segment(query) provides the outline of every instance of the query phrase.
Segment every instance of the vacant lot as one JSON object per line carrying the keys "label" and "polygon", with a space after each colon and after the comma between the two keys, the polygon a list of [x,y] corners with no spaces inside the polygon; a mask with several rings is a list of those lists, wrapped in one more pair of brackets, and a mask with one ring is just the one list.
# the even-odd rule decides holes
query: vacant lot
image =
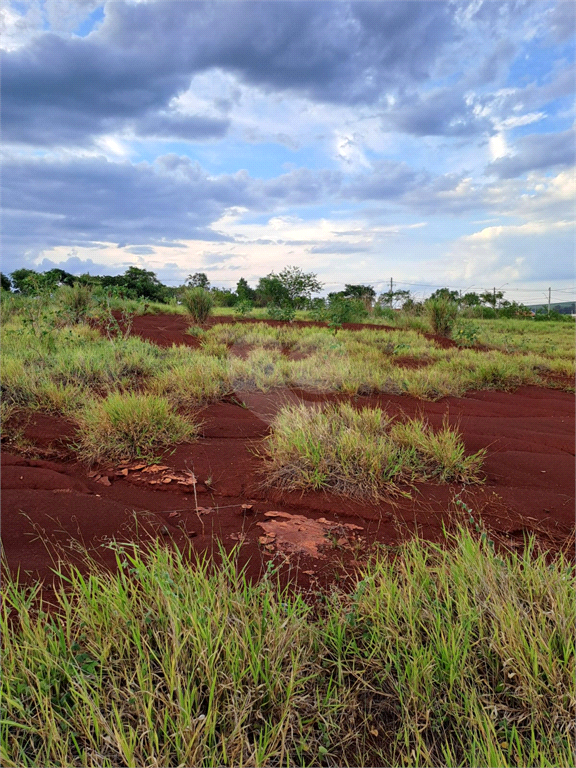
{"label": "vacant lot", "polygon": [[[128,733],[139,733],[138,712],[102,704],[124,725],[77,739],[65,734],[60,759],[56,738],[49,750],[34,715],[5,726],[6,745],[33,731],[39,734],[4,764],[28,764],[41,741],[45,764],[64,765],[73,753],[77,765],[135,765],[155,754],[153,765],[202,764],[361,764],[476,764],[536,764],[545,758],[528,746],[537,733],[551,740],[545,764],[554,764],[569,748],[568,723],[574,696],[566,690],[561,713],[545,715],[534,703],[545,694],[535,688],[509,720],[504,713],[512,698],[496,698],[501,711],[483,742],[482,700],[454,705],[448,695],[441,721],[430,721],[438,680],[410,693],[390,689],[385,670],[366,664],[356,673],[352,656],[371,660],[393,619],[380,625],[367,655],[337,628],[340,620],[353,629],[358,604],[364,634],[382,608],[343,597],[358,595],[358,583],[385,582],[382,563],[422,555],[433,573],[443,573],[441,549],[406,550],[413,538],[454,547],[469,566],[473,546],[479,572],[499,561],[522,573],[539,553],[538,568],[570,573],[562,554],[572,551],[574,524],[574,373],[572,327],[509,321],[482,323],[478,338],[469,347],[410,328],[361,325],[331,330],[320,324],[266,322],[213,318],[200,328],[182,314],[138,316],[113,328],[85,324],[27,328],[17,315],[5,322],[3,336],[2,540],[7,567],[49,605],[88,596],[96,596],[77,581],[97,563],[115,571],[121,561],[137,576],[144,567],[141,553],[120,561],[117,542],[159,546],[155,559],[176,584],[182,577],[183,562],[161,564],[164,543],[191,557],[206,555],[243,573],[244,587],[233,600],[261,606],[252,589],[257,580],[277,575],[293,596],[269,597],[274,606],[288,605],[292,637],[275,634],[256,655],[302,643],[292,657],[294,682],[283,715],[255,697],[243,718],[228,701],[208,704],[200,690],[187,702],[202,714],[227,712],[221,729],[213,722],[210,736],[142,747]],[[330,674],[349,698],[339,711],[333,692],[323,690],[324,710],[304,683],[316,674],[302,661],[341,658]],[[311,615],[340,587],[344,615],[326,608],[330,650],[320,650]],[[507,649],[491,645],[489,626],[471,630],[470,643],[486,641],[499,660],[485,682],[484,698],[496,695]],[[60,557],[81,567],[68,591],[61,593],[53,569]],[[560,686],[573,665],[573,649],[560,640],[550,665],[561,664]],[[471,743],[453,741],[452,734],[477,717],[479,724]],[[16,589],[6,606],[22,618],[32,606]],[[160,619],[167,595],[150,597],[151,623]],[[336,735],[352,712],[364,712],[337,745]],[[570,635],[571,622],[558,602],[553,619]],[[134,687],[135,700],[156,685],[153,673]],[[265,710],[271,730],[265,738],[253,717]],[[135,670],[113,684],[130,688],[139,675]],[[310,719],[293,720],[297,708],[310,707]],[[94,625],[90,634],[88,658],[96,660]],[[259,682],[257,673],[252,685],[273,686],[270,670]],[[103,655],[89,674],[107,674]],[[422,642],[423,653],[437,660],[440,651]],[[162,730],[148,708],[148,729]],[[437,593],[453,589],[454,571]],[[18,680],[16,649],[8,653]],[[66,701],[49,717],[65,717]],[[406,666],[392,674],[397,683],[408,671]],[[497,580],[489,589],[514,591]],[[169,730],[183,725],[174,712]],[[240,684],[231,672],[223,686]],[[406,566],[408,583],[419,566]],[[355,688],[354,675],[361,674],[364,688]],[[484,655],[472,661],[478,675]],[[101,631],[116,632],[106,618]],[[326,716],[324,736],[317,719]],[[531,671],[531,686],[542,673]],[[278,680],[287,671],[279,661]]]}

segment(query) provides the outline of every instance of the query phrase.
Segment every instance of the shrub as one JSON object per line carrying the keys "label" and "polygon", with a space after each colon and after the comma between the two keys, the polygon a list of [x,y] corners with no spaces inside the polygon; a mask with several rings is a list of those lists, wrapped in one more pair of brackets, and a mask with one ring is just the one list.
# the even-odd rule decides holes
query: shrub
{"label": "shrub", "polygon": [[368,312],[364,303],[358,299],[348,299],[337,296],[330,300],[327,311],[328,322],[332,325],[341,325],[344,323],[348,323],[361,320],[367,316]]}
{"label": "shrub", "polygon": [[235,304],[234,311],[235,313],[243,317],[244,317],[251,313],[254,307],[253,302],[247,299],[242,299]]}
{"label": "shrub", "polygon": [[426,303],[426,312],[431,323],[433,329],[436,334],[447,337],[451,336],[455,321],[458,314],[458,308],[457,304],[449,300],[442,298],[429,299]]}
{"label": "shrub", "polygon": [[389,320],[394,320],[396,314],[392,308],[388,306],[383,306],[379,304],[376,304],[373,313],[375,318],[379,318]]}
{"label": "shrub", "polygon": [[153,459],[157,452],[196,436],[197,425],[174,412],[166,398],[152,395],[113,393],[102,400],[90,401],[85,407],[79,418],[81,433],[79,445],[79,454],[82,459],[91,463],[100,462],[113,462],[138,458]]}
{"label": "shrub", "polygon": [[199,287],[194,287],[184,291],[182,295],[182,301],[188,312],[195,322],[205,322],[211,312],[213,305],[213,299],[210,293],[203,288]]}
{"label": "shrub", "polygon": [[61,306],[65,317],[70,323],[75,324],[81,322],[86,316],[92,304],[92,288],[89,286],[76,283],[72,286],[63,285],[59,290],[59,297]]}
{"label": "shrub", "polygon": [[294,320],[296,312],[295,307],[291,304],[286,302],[282,304],[268,304],[267,309],[267,314],[271,319],[276,320],[290,322]]}

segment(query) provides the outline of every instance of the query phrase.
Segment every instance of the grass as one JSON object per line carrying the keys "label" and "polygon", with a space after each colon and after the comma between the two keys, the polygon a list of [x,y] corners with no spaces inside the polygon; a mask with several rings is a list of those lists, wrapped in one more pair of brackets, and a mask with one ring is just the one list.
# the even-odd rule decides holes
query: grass
{"label": "grass", "polygon": [[78,456],[87,463],[112,462],[137,458],[154,459],[158,452],[184,441],[193,439],[197,432],[197,424],[175,412],[166,398],[153,395],[130,393],[113,393],[101,400],[88,402],[79,417],[80,433],[78,448]]}
{"label": "grass", "polygon": [[500,554],[462,526],[444,548],[415,538],[402,545],[392,560],[383,553],[371,557],[348,594],[335,588],[312,609],[301,596],[282,589],[272,575],[252,584],[237,567],[233,556],[224,556],[220,567],[155,544],[146,555],[137,545],[116,545],[118,573],[70,568],[55,595],[59,610],[45,610],[38,585],[26,588],[10,577],[5,578],[2,610],[3,658],[0,758],[3,766],[145,766],[209,765],[560,766],[573,765],[574,705],[574,568],[561,556],[549,564],[544,556],[535,557],[529,540],[522,554]]}
{"label": "grass", "polygon": [[433,430],[425,421],[417,419],[402,421],[391,418],[379,408],[362,408],[358,410],[346,403],[323,407],[310,407],[304,404],[287,406],[278,413],[271,426],[272,430],[266,441],[265,483],[288,490],[327,490],[351,497],[379,499],[388,492],[396,491],[399,484],[431,479],[441,482],[477,482],[485,451],[467,455],[458,432],[446,423],[439,430]]}
{"label": "grass", "polygon": [[212,311],[213,305],[213,297],[208,291],[200,287],[193,287],[185,290],[182,294],[182,302],[192,319],[197,323],[204,323]]}
{"label": "grass", "polygon": [[[328,329],[315,327],[271,326],[264,324],[218,324],[204,331],[196,326],[188,330],[199,336],[201,348],[193,350],[185,347],[160,348],[136,336],[108,338],[86,323],[73,324],[68,313],[58,316],[58,302],[51,308],[47,305],[39,316],[29,297],[2,298],[2,312],[7,318],[2,327],[2,430],[7,436],[11,430],[10,417],[23,409],[62,415],[79,425],[78,415],[82,408],[114,392],[144,394],[168,398],[173,408],[189,413],[235,389],[268,391],[273,388],[292,387],[353,395],[386,394],[406,395],[434,401],[446,396],[460,396],[470,390],[487,389],[511,390],[520,385],[556,386],[573,392],[574,362],[572,325],[563,323],[530,323],[526,321],[477,321],[480,341],[492,349],[443,349],[412,328],[350,331],[340,330],[335,337]],[[234,354],[234,345],[243,345],[243,357]],[[32,323],[25,319],[29,312],[35,313]]]}

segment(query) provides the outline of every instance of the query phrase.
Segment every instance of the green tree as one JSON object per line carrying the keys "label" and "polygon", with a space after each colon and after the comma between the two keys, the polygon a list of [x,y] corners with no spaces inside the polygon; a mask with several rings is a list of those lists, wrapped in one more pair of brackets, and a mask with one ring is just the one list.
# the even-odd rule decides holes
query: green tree
{"label": "green tree", "polygon": [[75,276],[59,268],[54,268],[44,273],[44,276],[47,283],[52,285],[55,287],[59,285],[64,285],[73,286],[76,280]]}
{"label": "green tree", "polygon": [[256,291],[250,287],[246,279],[244,278],[240,278],[237,284],[236,289],[236,294],[238,298],[238,301],[248,301],[253,302],[256,298]]}
{"label": "green tree", "polygon": [[451,290],[447,288],[440,288],[431,294],[429,299],[434,300],[443,300],[452,302],[458,304],[460,303],[460,295],[459,291],[455,290]]}
{"label": "green tree", "polygon": [[481,298],[477,293],[473,292],[468,292],[462,297],[461,302],[464,306],[469,307],[473,307],[481,305]]}
{"label": "green tree", "polygon": [[269,304],[280,306],[286,304],[291,305],[289,293],[278,277],[271,272],[269,275],[260,279],[255,291],[255,298],[257,305],[263,307]]}
{"label": "green tree", "polygon": [[25,268],[21,268],[12,272],[10,276],[13,287],[18,292],[24,294],[34,294],[34,280],[38,279],[41,275],[37,271]]}
{"label": "green tree", "polygon": [[393,307],[398,302],[402,304],[410,299],[410,290],[397,290],[395,291],[390,291],[380,294],[378,301],[379,306],[384,306]]}
{"label": "green tree", "polygon": [[480,299],[483,303],[488,305],[495,309],[500,303],[503,300],[504,294],[502,291],[486,291],[480,294]]}
{"label": "green tree", "polygon": [[187,287],[199,287],[205,290],[209,290],[210,286],[210,282],[205,273],[201,272],[198,272],[188,276],[187,281]]}
{"label": "green tree", "polygon": [[304,308],[314,293],[318,293],[322,288],[322,283],[319,282],[316,274],[303,272],[299,267],[289,266],[283,269],[277,276],[280,282],[286,291],[290,301],[295,308]]}
{"label": "green tree", "polygon": [[343,298],[350,299],[357,299],[363,302],[367,310],[370,309],[376,297],[376,291],[371,285],[359,285],[345,284],[344,290],[342,293]]}
{"label": "green tree", "polygon": [[11,291],[12,284],[10,278],[6,275],[0,272],[0,286],[1,290],[10,291]]}

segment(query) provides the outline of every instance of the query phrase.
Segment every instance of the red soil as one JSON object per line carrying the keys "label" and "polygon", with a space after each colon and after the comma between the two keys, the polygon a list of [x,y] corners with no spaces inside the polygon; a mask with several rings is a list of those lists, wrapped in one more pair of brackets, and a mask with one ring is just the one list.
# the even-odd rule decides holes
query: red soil
{"label": "red soil", "polygon": [[[380,406],[393,414],[422,415],[437,427],[446,418],[460,429],[469,452],[487,448],[484,484],[471,486],[422,483],[412,490],[410,498],[396,497],[379,503],[359,502],[324,493],[282,493],[262,489],[261,460],[258,455],[274,414],[283,403],[324,401],[344,398],[299,391],[241,394],[202,410],[203,436],[195,443],[181,445],[163,455],[161,471],[149,472],[137,467],[99,467],[99,477],[75,461],[70,446],[75,434],[74,426],[60,418],[34,414],[23,428],[25,444],[32,446],[19,456],[10,444],[2,454],[2,540],[9,568],[20,569],[24,579],[50,578],[55,552],[79,561],[83,546],[103,564],[113,566],[115,557],[108,542],[161,537],[200,552],[215,552],[219,542],[228,550],[238,545],[241,564],[248,564],[248,573],[257,577],[270,559],[282,564],[286,576],[305,588],[328,582],[341,567],[360,562],[369,545],[376,541],[393,546],[416,529],[427,539],[441,540],[444,526],[459,518],[468,523],[469,514],[455,508],[454,499],[459,494],[478,522],[483,521],[495,539],[512,547],[522,547],[525,532],[535,532],[541,548],[555,550],[568,544],[574,530],[574,399],[571,393],[525,386],[513,393],[485,391],[431,403],[398,396],[352,397],[356,405]],[[177,316],[173,318],[146,316],[136,319],[135,332],[160,344],[181,343],[186,321]],[[184,482],[194,474],[197,486]]]}

